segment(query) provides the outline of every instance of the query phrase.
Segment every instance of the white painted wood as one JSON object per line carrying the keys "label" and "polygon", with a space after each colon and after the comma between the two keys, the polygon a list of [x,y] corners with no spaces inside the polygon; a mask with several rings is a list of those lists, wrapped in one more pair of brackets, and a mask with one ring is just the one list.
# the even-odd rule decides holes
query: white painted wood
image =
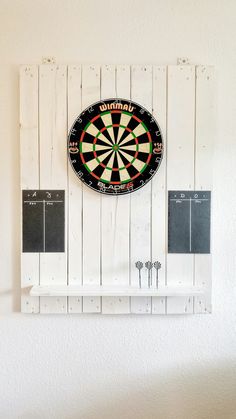
{"label": "white painted wood", "polygon": [[[21,173],[21,189],[39,189],[39,172],[38,149],[38,68],[35,64],[30,66],[21,66],[20,71],[20,151]],[[39,253],[22,253],[22,242],[21,244],[21,285],[22,289],[21,302],[21,311],[24,313],[39,313],[39,298],[29,296],[29,286],[39,284]],[[22,229],[22,222],[21,224],[21,231]]]}
{"label": "white painted wood", "polygon": [[[139,260],[144,263],[151,259],[151,182],[148,182],[145,186],[131,194],[130,225],[130,262],[131,282],[132,286],[138,286],[138,272],[135,266],[135,262]],[[151,112],[152,112],[152,66],[140,66],[134,65],[131,70],[131,99],[137,102]],[[132,297],[131,300],[131,313],[151,313],[151,298]],[[143,268],[143,286],[145,286],[147,275],[146,268]]]}
{"label": "white painted wood", "polygon": [[59,286],[33,286],[30,292],[31,295],[56,296],[66,296],[70,295],[75,296],[90,296],[92,292],[93,296],[109,296],[104,298],[110,298],[113,296],[139,296],[143,297],[147,296],[149,297],[157,295],[161,297],[168,296],[181,296],[198,295],[202,295],[205,291],[205,289],[200,287],[162,287],[158,290],[153,289],[149,288],[143,289],[131,287],[99,286],[76,286],[72,285],[66,286]]}
{"label": "white painted wood", "polygon": [[[197,66],[195,83],[195,66],[168,66],[168,74],[165,66],[133,66],[131,72],[129,66],[102,66],[100,87],[100,66],[86,65],[82,70],[80,65],[68,66],[68,86],[66,66],[45,65],[40,67],[39,79],[37,66],[22,66],[20,72],[20,91],[21,189],[64,189],[66,202],[66,252],[49,254],[22,253],[21,262],[22,292],[22,311],[27,313],[36,312],[47,313],[66,313],[68,300],[68,313],[130,313],[174,314],[179,313],[211,313],[211,255],[167,254],[167,190],[212,190],[212,167],[211,163],[213,152],[215,112],[215,88],[214,71],[213,67]],[[152,112],[160,126],[164,141],[164,157],[158,172],[146,186],[130,195],[114,197],[99,194],[82,184],[67,163],[67,149],[66,145],[68,130],[81,110],[99,100],[111,97],[131,98]],[[147,270],[142,270],[143,288],[138,289],[138,272],[134,265],[136,261],[159,260],[162,265],[159,275],[159,290],[154,290],[155,272],[153,270],[153,289],[147,289]]]}
{"label": "white painted wood", "polygon": [[[118,198],[118,204],[119,208],[120,220],[119,231],[119,237],[117,241],[117,249],[120,245],[120,250],[118,254],[118,260],[117,264],[120,268],[122,272],[121,277],[122,275],[121,286],[130,285],[130,196],[129,194]],[[116,69],[116,91],[117,97],[124,98],[131,98],[131,70],[129,65],[118,65]],[[130,313],[130,297],[123,297],[122,300],[118,299],[117,304],[122,305],[119,310],[116,305],[116,312],[123,313]],[[118,246],[118,242],[120,243]]]}
{"label": "white painted wood", "polygon": [[216,99],[215,90],[216,92],[214,67],[210,66],[197,66],[196,69],[196,147],[195,170],[195,189],[212,190],[212,161],[214,150],[214,141],[216,133],[215,128],[215,111],[216,113],[215,105]]}
{"label": "white painted wood", "polygon": [[[68,166],[68,285],[82,285],[82,272],[83,274],[82,265],[82,184],[78,177],[74,172],[69,163]],[[68,132],[69,132],[75,120],[82,110],[81,101],[82,97],[81,86],[82,81],[81,76],[81,65],[72,65],[68,67]],[[68,313],[82,313],[82,298],[72,297],[68,297]]]}
{"label": "white painted wood", "polygon": [[[184,66],[168,66],[168,99],[167,132],[167,190],[192,190],[194,187],[194,151],[195,129],[195,67],[190,65]],[[194,277],[194,256],[183,254],[168,254],[167,259],[167,283],[169,287],[178,284],[184,286],[192,286]],[[189,313],[193,313],[193,301],[192,297],[186,298],[172,298],[167,300],[167,314]]]}
{"label": "white painted wood", "polygon": [[[102,284],[103,286],[118,282],[118,273],[117,269],[118,267],[116,263],[117,259],[116,237],[117,227],[116,206],[117,202],[116,197],[103,195],[101,198],[101,256]],[[114,98],[116,97],[116,69],[114,65],[103,65],[101,68],[101,99]],[[102,313],[105,314],[113,313],[115,311],[114,306],[116,303],[114,297],[102,297]]]}
{"label": "white painted wood", "polygon": [[212,297],[212,258],[211,254],[201,254],[195,256],[195,281],[196,287],[200,286],[204,287],[204,294],[200,296],[195,297],[194,302],[194,312],[197,313],[204,313],[204,314],[212,312],[212,305],[211,301]]}
{"label": "white painted wood", "polygon": [[[102,246],[101,250],[102,258],[102,285],[129,285],[129,207],[130,201],[129,196],[113,196],[101,195],[102,235]],[[129,98],[130,92],[130,70],[128,66],[120,66],[116,69],[115,65],[104,65],[101,69],[101,99],[120,97],[120,93],[125,94],[124,98]],[[129,302],[129,298],[102,297],[102,310],[103,314],[111,314],[130,313]]]}
{"label": "white painted wood", "polygon": [[[120,247],[120,251],[118,253],[118,260],[117,265],[120,266],[122,279],[120,284],[123,286],[130,285],[130,194],[124,196],[118,197],[119,215],[120,213],[119,230],[117,244],[117,248]],[[116,93],[117,97],[131,99],[131,70],[129,65],[117,65],[116,72]],[[121,309],[116,308],[116,312],[125,313],[130,313],[130,297],[123,297],[121,301],[118,298],[118,305],[122,305]]]}
{"label": "white painted wood", "polygon": [[21,170],[21,185],[22,189],[34,189],[38,188],[39,182],[39,172],[38,141],[38,66],[34,65],[22,66],[20,68],[20,148]]}
{"label": "white painted wood", "polygon": [[[101,282],[101,255],[100,251],[101,247],[101,195],[95,191],[92,190],[85,185],[83,185],[83,285],[99,285]],[[88,65],[82,67],[82,109],[84,109],[95,102],[100,100],[100,67],[97,65]],[[83,312],[89,313],[92,312],[101,312],[101,301],[100,297],[90,298],[85,297],[83,300]]]}
{"label": "white painted wood", "polygon": [[[195,190],[212,190],[212,164],[213,148],[215,132],[215,81],[214,68],[210,66],[196,66],[196,143],[195,174]],[[195,255],[195,284],[206,286],[206,292],[204,296],[196,297],[194,303],[194,309],[195,313],[207,313],[211,312],[211,296],[212,258],[211,253],[207,255]]]}
{"label": "white painted wood", "polygon": [[[63,65],[40,65],[39,82],[39,106],[40,128],[40,189],[61,189],[65,190],[65,220],[67,220],[67,150],[66,146],[67,132],[67,68]],[[67,248],[64,253],[40,253],[40,284],[67,284]],[[40,313],[65,313],[67,310],[67,301],[66,297],[45,299],[42,297],[40,303]],[[67,229],[65,229],[65,243],[67,243]]]}
{"label": "white painted wood", "polygon": [[[166,66],[153,66],[153,115],[156,119],[159,125],[162,134],[162,138],[164,145],[164,152],[161,164],[158,171],[152,180],[152,198],[151,205],[152,217],[151,221],[152,227],[151,235],[152,239],[152,262],[159,261],[161,264],[161,268],[158,272],[158,283],[161,288],[166,284],[166,263],[167,241],[167,218],[166,214],[167,210],[166,199],[167,199],[166,184],[166,152],[167,148],[166,141],[166,109],[167,75],[167,70]],[[158,298],[152,297],[152,314],[165,314],[166,310],[166,300],[163,298]],[[156,270],[153,269],[152,280],[154,288],[156,285]]]}

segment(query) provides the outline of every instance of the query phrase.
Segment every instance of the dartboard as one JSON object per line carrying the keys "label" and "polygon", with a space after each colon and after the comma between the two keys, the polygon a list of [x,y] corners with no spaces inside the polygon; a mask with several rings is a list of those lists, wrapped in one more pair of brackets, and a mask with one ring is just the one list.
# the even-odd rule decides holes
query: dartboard
{"label": "dartboard", "polygon": [[71,164],[75,172],[80,179],[91,188],[97,191],[107,194],[124,194],[129,193],[138,189],[145,185],[153,176],[156,172],[161,162],[163,151],[163,143],[160,129],[154,117],[142,106],[134,102],[123,99],[107,99],[93,104],[84,110],[75,121],[70,131],[68,141],[68,153]]}

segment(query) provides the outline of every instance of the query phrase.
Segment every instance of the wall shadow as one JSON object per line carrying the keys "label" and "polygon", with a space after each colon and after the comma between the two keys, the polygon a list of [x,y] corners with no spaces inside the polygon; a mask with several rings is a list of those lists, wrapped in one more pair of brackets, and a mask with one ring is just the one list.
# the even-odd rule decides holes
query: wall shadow
{"label": "wall shadow", "polygon": [[166,373],[157,371],[151,376],[137,376],[127,382],[117,382],[118,392],[114,386],[102,390],[108,390],[101,394],[102,397],[93,405],[89,407],[89,412],[77,413],[71,415],[65,419],[236,419],[236,370],[235,363],[232,367],[223,365],[212,368],[205,368],[201,370],[193,369],[191,373],[181,369]]}

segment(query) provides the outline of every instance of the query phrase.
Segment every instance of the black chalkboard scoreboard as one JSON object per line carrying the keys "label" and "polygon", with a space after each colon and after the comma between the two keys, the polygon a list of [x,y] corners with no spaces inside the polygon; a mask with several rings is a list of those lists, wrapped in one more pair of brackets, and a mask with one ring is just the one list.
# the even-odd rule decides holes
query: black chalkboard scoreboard
{"label": "black chalkboard scoreboard", "polygon": [[205,254],[210,253],[210,223],[211,201],[211,191],[168,191],[168,253],[188,253]]}
{"label": "black chalkboard scoreboard", "polygon": [[23,217],[23,252],[64,252],[65,248],[65,194],[64,190],[23,190],[22,193]]}

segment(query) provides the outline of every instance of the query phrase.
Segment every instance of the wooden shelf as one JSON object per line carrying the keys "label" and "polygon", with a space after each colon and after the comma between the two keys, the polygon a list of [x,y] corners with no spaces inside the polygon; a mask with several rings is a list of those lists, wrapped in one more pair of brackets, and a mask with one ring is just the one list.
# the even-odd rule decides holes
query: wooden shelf
{"label": "wooden shelf", "polygon": [[157,289],[155,288],[146,288],[122,287],[115,287],[93,286],[75,286],[71,285],[67,286],[57,285],[46,285],[42,286],[33,286],[30,291],[30,296],[46,296],[50,297],[63,296],[90,296],[97,297],[95,296],[120,297],[126,296],[151,297],[166,297],[164,296],[172,297],[192,296],[204,294],[204,288],[200,287],[185,287],[181,286],[177,287],[161,287]]}

